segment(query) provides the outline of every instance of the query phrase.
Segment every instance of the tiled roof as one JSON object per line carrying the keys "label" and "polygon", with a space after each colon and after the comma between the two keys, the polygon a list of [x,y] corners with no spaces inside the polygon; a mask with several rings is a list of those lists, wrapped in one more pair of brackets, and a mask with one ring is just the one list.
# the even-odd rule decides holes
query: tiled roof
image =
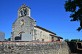
{"label": "tiled roof", "polygon": [[62,37],[56,35],[50,34],[50,36],[53,36],[58,38],[63,39]]}
{"label": "tiled roof", "polygon": [[45,31],[53,34],[55,35],[57,34],[46,29],[39,26],[34,26],[37,28],[41,29]]}

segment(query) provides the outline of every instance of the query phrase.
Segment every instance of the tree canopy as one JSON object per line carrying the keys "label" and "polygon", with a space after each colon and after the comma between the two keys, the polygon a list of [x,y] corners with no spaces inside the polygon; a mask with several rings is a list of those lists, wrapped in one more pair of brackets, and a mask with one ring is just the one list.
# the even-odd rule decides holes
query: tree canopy
{"label": "tree canopy", "polygon": [[65,3],[65,8],[66,12],[71,12],[70,17],[72,22],[73,21],[79,21],[80,23],[80,25],[77,30],[80,31],[82,28],[82,0],[67,0]]}
{"label": "tree canopy", "polygon": [[82,40],[78,39],[74,39],[68,40],[70,39],[66,39],[63,41],[70,42],[82,42]]}

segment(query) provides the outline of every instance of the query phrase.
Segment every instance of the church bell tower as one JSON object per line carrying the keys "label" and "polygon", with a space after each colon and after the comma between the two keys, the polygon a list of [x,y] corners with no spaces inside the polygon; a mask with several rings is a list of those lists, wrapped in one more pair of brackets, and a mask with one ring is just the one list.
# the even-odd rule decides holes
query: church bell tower
{"label": "church bell tower", "polygon": [[18,17],[29,16],[30,18],[30,8],[24,4],[19,8],[18,13]]}
{"label": "church bell tower", "polygon": [[18,9],[18,17],[15,21],[12,26],[12,35],[11,40],[14,41],[32,41],[33,37],[34,33],[33,35],[34,29],[35,24],[36,25],[35,21],[32,17],[31,19],[30,12],[30,8],[24,4]]}

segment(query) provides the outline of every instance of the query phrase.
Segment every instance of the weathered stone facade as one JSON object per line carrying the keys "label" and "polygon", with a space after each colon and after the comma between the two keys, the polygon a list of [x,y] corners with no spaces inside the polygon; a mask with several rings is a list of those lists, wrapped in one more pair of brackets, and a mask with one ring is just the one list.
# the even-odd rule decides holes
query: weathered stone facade
{"label": "weathered stone facade", "polygon": [[34,29],[34,33],[35,31],[34,35],[35,39],[33,39],[38,41],[45,42],[51,42],[52,40],[52,36],[49,34],[53,34],[55,38],[54,37],[54,41],[58,40],[58,37],[54,35],[56,35],[56,34],[52,32],[46,31],[44,30],[47,30],[39,26],[35,26]]}
{"label": "weathered stone facade", "polygon": [[[27,6],[23,5],[18,11],[18,17],[14,23],[13,22],[12,31],[13,29],[12,34],[11,40],[14,41],[15,41],[16,36],[17,37],[21,37],[16,39],[18,40],[21,41],[32,41],[33,32],[35,23],[34,18],[33,20],[30,16],[30,12],[28,11],[29,9]],[[23,14],[22,16],[19,14],[21,13],[19,13],[22,8],[27,8],[27,10],[28,14],[26,15]],[[24,16],[23,17],[23,15],[24,15]]]}
{"label": "weathered stone facade", "polygon": [[[17,19],[13,25],[13,32],[12,33],[14,34],[12,35],[15,40],[15,38],[16,36],[20,36],[20,33],[22,32],[22,38],[23,38],[23,36],[25,36],[25,35],[28,36],[27,38],[29,38],[28,42],[30,40],[32,40],[32,39],[30,39],[30,37],[32,38],[33,35],[34,25],[35,24],[34,20],[27,16],[23,17]],[[24,20],[24,25],[21,25],[21,20]],[[22,40],[25,40],[25,39],[22,39]],[[31,36],[29,37],[29,36]]]}

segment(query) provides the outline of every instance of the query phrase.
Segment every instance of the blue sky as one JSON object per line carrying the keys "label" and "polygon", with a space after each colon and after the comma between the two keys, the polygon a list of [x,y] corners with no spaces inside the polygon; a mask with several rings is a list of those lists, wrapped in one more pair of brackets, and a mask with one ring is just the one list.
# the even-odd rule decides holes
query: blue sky
{"label": "blue sky", "polygon": [[12,23],[14,22],[18,15],[17,14],[18,9],[21,5],[25,3],[25,4],[31,8],[31,17],[37,21],[37,25],[38,25],[49,30],[54,32],[59,36],[63,37],[65,39],[82,39],[82,31],[78,32],[76,29],[78,28],[79,24],[79,22],[70,22],[70,17],[69,19],[70,13],[66,12],[65,11],[64,6],[65,0],[0,0],[0,31],[5,32],[5,38],[9,38],[11,36],[12,28]]}

